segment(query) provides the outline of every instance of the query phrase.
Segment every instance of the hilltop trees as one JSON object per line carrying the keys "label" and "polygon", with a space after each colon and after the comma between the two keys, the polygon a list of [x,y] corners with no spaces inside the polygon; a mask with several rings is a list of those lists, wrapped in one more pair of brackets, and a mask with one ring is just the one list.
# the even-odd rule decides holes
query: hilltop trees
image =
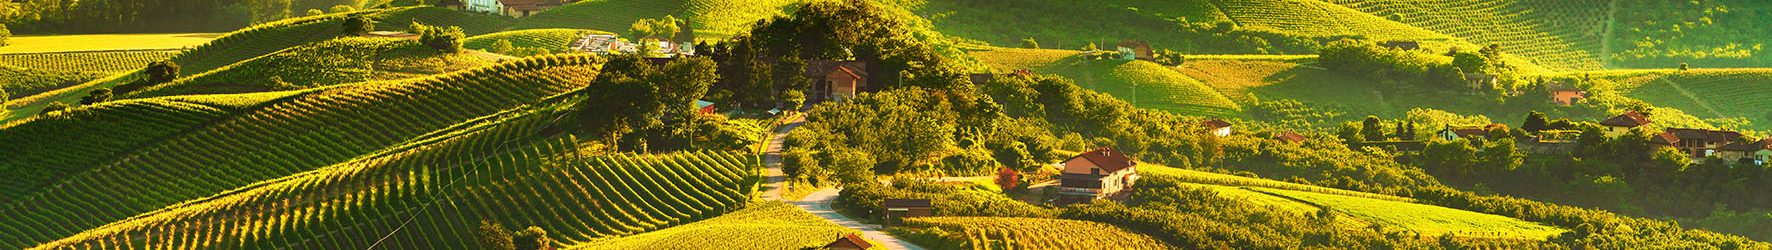
{"label": "hilltop trees", "polygon": [[547,232],[539,227],[531,226],[513,236],[512,240],[514,250],[549,250],[553,249],[552,244],[552,240],[547,236]]}
{"label": "hilltop trees", "polygon": [[673,16],[667,16],[660,19],[641,19],[632,24],[628,32],[630,40],[639,41],[661,38],[669,38],[679,33],[681,28],[679,25],[680,21]]}
{"label": "hilltop trees", "polygon": [[89,105],[98,103],[108,101],[112,98],[112,90],[108,88],[100,88],[92,90],[89,94],[81,99],[80,104],[85,105]]}
{"label": "hilltop trees", "polygon": [[463,51],[463,40],[466,36],[461,28],[457,26],[442,27],[425,25],[414,21],[409,27],[409,31],[420,36],[419,41],[423,44],[436,50],[443,53],[458,53]]}
{"label": "hilltop trees", "polygon": [[147,78],[145,79],[148,83],[153,84],[164,83],[169,82],[180,77],[180,71],[181,67],[176,63],[168,60],[151,63],[147,66],[145,71]]}
{"label": "hilltop trees", "polygon": [[343,35],[348,36],[364,36],[373,31],[376,21],[369,17],[364,15],[354,15],[343,21]]}
{"label": "hilltop trees", "polygon": [[1539,131],[1547,129],[1549,122],[1544,113],[1536,111],[1531,111],[1528,115],[1520,127],[1523,131],[1531,133],[1536,133]]}
{"label": "hilltop trees", "polygon": [[703,97],[708,89],[719,77],[711,60],[698,57],[681,57],[665,64],[656,66],[646,60],[635,55],[618,55],[610,58],[603,70],[584,92],[589,98],[578,106],[582,131],[590,134],[592,138],[602,138],[607,145],[636,150],[668,150],[684,147],[692,143],[690,135],[696,127],[697,116],[694,110],[694,101]]}
{"label": "hilltop trees", "polygon": [[5,46],[10,44],[9,40],[12,34],[9,28],[4,24],[0,22],[0,46]]}

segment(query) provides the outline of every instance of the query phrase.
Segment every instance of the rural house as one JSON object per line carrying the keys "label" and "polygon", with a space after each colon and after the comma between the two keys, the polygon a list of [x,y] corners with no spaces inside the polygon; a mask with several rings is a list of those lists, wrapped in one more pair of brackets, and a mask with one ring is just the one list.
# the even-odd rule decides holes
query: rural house
{"label": "rural house", "polygon": [[1117,50],[1122,60],[1154,60],[1154,54],[1149,44],[1143,41],[1129,40],[1121,41],[1117,46]]}
{"label": "rural house", "polygon": [[1219,119],[1212,119],[1201,123],[1201,126],[1205,128],[1208,132],[1208,133],[1218,137],[1224,137],[1229,136],[1232,132],[1232,124],[1226,121]]}
{"label": "rural house", "polygon": [[1139,177],[1134,166],[1138,164],[1128,156],[1111,148],[1101,148],[1096,150],[1084,153],[1071,158],[1063,162],[1063,171],[1059,177],[1060,183],[1059,204],[1066,204],[1087,203],[1097,199],[1123,197],[1123,191],[1132,186]]}
{"label": "rural house", "polygon": [[465,0],[465,11],[495,14],[521,18],[529,16],[547,9],[560,6],[576,0]]}
{"label": "rural house", "polygon": [[1627,112],[1600,122],[1600,125],[1607,127],[1606,134],[1609,137],[1617,137],[1628,133],[1638,127],[1650,124],[1651,121],[1644,115],[1635,111],[1627,111]]}
{"label": "rural house", "polygon": [[1553,104],[1564,106],[1569,106],[1580,101],[1581,100],[1586,98],[1587,92],[1576,89],[1560,89],[1558,90],[1551,90],[1550,95]]}
{"label": "rural house", "polygon": [[1469,73],[1464,75],[1468,89],[1474,91],[1481,91],[1494,89],[1498,87],[1499,77],[1491,74],[1475,73]]}
{"label": "rural house", "polygon": [[825,249],[838,250],[863,250],[871,248],[871,244],[857,234],[851,233],[839,237],[834,241],[824,246]]}
{"label": "rural house", "polygon": [[812,89],[807,96],[807,101],[812,103],[833,100],[839,101],[849,99],[860,93],[867,91],[868,84],[867,62],[861,61],[849,61],[819,60],[807,64],[805,76],[813,80]]}
{"label": "rural house", "polygon": [[[1447,141],[1451,141],[1461,139],[1474,139],[1478,138],[1487,139],[1493,139],[1497,136],[1491,136],[1491,131],[1498,131],[1507,129],[1506,125],[1493,123],[1488,125],[1478,126],[1449,126],[1435,133],[1436,137]],[[1504,135],[1496,135],[1499,136],[1506,136]]]}
{"label": "rural house", "polygon": [[928,199],[887,199],[883,202],[884,210],[882,221],[883,226],[889,227],[902,223],[903,218],[921,217],[932,216],[932,202]]}
{"label": "rural house", "polygon": [[1383,47],[1390,49],[1398,49],[1406,51],[1410,51],[1415,50],[1420,48],[1419,42],[1413,41],[1389,41],[1381,44],[1379,44]]}
{"label": "rural house", "polygon": [[1743,135],[1738,132],[1702,129],[1668,128],[1657,138],[1651,140],[1662,140],[1652,142],[1673,147],[1689,155],[1690,158],[1699,159],[1716,155],[1718,150],[1723,146],[1733,143]]}
{"label": "rural house", "polygon": [[1751,143],[1735,143],[1723,146],[1719,151],[1719,158],[1732,161],[1744,163],[1750,162],[1754,165],[1761,165],[1772,159],[1772,139],[1766,139]]}
{"label": "rural house", "polygon": [[1296,144],[1298,143],[1302,143],[1309,138],[1301,134],[1295,132],[1287,131],[1275,136],[1275,138],[1284,142],[1292,143]]}

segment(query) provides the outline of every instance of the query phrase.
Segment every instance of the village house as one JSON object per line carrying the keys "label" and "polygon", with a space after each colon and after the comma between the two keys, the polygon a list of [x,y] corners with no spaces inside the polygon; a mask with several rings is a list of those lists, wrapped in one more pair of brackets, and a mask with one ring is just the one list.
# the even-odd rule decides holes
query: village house
{"label": "village house", "polygon": [[807,97],[807,102],[812,103],[830,100],[837,101],[850,99],[858,94],[868,90],[867,84],[869,80],[867,70],[867,62],[861,61],[849,61],[817,60],[807,64],[805,76],[810,79],[815,80]]}
{"label": "village house", "polygon": [[1506,125],[1494,123],[1480,126],[1449,126],[1435,133],[1436,137],[1446,141],[1451,141],[1461,139],[1475,139],[1479,138],[1486,139],[1493,139],[1499,136],[1507,136],[1505,135],[1491,135],[1491,131],[1502,131],[1507,129]]}
{"label": "village house", "polygon": [[1127,155],[1111,148],[1102,148],[1078,155],[1063,162],[1063,171],[1059,177],[1060,191],[1058,201],[1060,205],[1092,202],[1097,199],[1108,198],[1114,199],[1122,198],[1125,190],[1133,185],[1139,177],[1134,166],[1138,164]]}
{"label": "village house", "polygon": [[1475,73],[1469,73],[1464,75],[1466,82],[1467,88],[1473,91],[1482,91],[1494,89],[1498,86],[1499,77],[1491,74]]}
{"label": "village house", "polygon": [[1545,85],[1545,88],[1549,94],[1552,102],[1554,104],[1562,106],[1569,106],[1586,98],[1588,93],[1578,88],[1565,84],[1554,82]]}
{"label": "village house", "polygon": [[1750,163],[1754,165],[1762,165],[1772,159],[1772,139],[1765,139],[1750,143],[1744,143],[1738,142],[1723,146],[1719,151],[1719,158],[1739,163]]}
{"label": "village house", "polygon": [[1406,51],[1410,51],[1415,50],[1420,48],[1419,43],[1415,41],[1388,41],[1379,45],[1383,47],[1390,49],[1398,49]]}
{"label": "village house", "polygon": [[1700,159],[1717,155],[1717,151],[1723,146],[1733,143],[1743,135],[1737,132],[1717,130],[1676,128],[1668,128],[1660,135],[1652,139],[1652,143],[1669,146],[1689,155],[1693,159]]}
{"label": "village house", "polygon": [[1275,139],[1285,142],[1292,143],[1296,144],[1305,142],[1309,138],[1306,136],[1295,132],[1287,131],[1288,132],[1283,132],[1275,136]]}
{"label": "village house", "polygon": [[857,234],[851,233],[839,237],[832,242],[824,246],[824,249],[839,250],[864,250],[872,247],[871,243],[868,242]]}
{"label": "village house", "polygon": [[1225,137],[1231,135],[1232,131],[1232,124],[1226,121],[1219,119],[1212,119],[1201,123],[1201,126],[1205,128],[1208,133],[1218,137]]}
{"label": "village house", "polygon": [[1628,133],[1637,128],[1650,124],[1652,122],[1644,115],[1635,111],[1629,111],[1600,122],[1600,125],[1607,127],[1606,134],[1607,137],[1617,137]]}
{"label": "village house", "polygon": [[475,12],[503,15],[520,18],[529,16],[547,9],[560,6],[577,0],[453,0],[445,0],[438,3],[439,6]]}
{"label": "village house", "polygon": [[1122,60],[1154,60],[1154,53],[1149,44],[1143,41],[1129,40],[1121,41],[1117,46],[1117,50]]}
{"label": "village house", "polygon": [[[627,42],[612,34],[588,34],[575,40],[567,45],[570,50],[580,51],[602,55],[617,54],[615,53],[628,54],[637,53],[640,44]],[[694,46],[686,43],[667,41],[655,41],[658,49],[652,52],[657,55],[662,55],[666,57],[672,57],[680,55],[690,56],[694,55]]]}
{"label": "village house", "polygon": [[928,199],[886,199],[883,203],[884,209],[882,221],[882,226],[889,227],[902,223],[902,218],[924,217],[933,215],[932,210],[932,202]]}

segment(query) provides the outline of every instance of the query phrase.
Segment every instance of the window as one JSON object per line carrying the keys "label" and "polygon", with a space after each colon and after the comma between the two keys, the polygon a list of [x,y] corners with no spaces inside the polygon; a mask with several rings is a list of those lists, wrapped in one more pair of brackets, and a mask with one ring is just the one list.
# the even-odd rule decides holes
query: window
{"label": "window", "polygon": [[1091,168],[1090,171],[1092,175],[1099,175],[1100,173],[1100,169],[1096,168]]}

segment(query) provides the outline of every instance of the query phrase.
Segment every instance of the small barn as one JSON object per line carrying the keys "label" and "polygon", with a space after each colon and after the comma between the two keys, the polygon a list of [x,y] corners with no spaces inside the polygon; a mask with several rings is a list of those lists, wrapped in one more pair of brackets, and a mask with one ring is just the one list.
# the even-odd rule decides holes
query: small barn
{"label": "small barn", "polygon": [[1474,91],[1481,91],[1494,89],[1498,87],[1499,77],[1491,74],[1477,73],[1463,74],[1466,81],[1467,88]]}
{"label": "small barn", "polygon": [[1208,133],[1218,137],[1224,137],[1229,136],[1232,132],[1232,124],[1227,121],[1219,119],[1212,119],[1201,123],[1201,126],[1205,128],[1208,132]]}
{"label": "small barn", "polygon": [[1288,132],[1283,132],[1275,136],[1275,139],[1285,142],[1297,144],[1302,143],[1309,139],[1306,136],[1295,132],[1287,131]]}
{"label": "small barn", "polygon": [[700,115],[713,115],[717,113],[717,109],[715,107],[713,102],[706,101],[702,100],[696,100],[695,103],[697,111]]}
{"label": "small barn", "polygon": [[805,76],[814,81],[810,93],[807,97],[808,102],[820,102],[830,100],[846,100],[852,98],[856,95],[867,91],[869,80],[867,70],[867,61],[849,61],[819,60],[807,63]]}
{"label": "small barn", "polygon": [[882,221],[883,226],[889,227],[900,224],[904,218],[923,217],[932,216],[932,202],[928,199],[886,199],[883,203],[884,211]]}
{"label": "small barn", "polygon": [[1148,42],[1133,40],[1126,40],[1121,42],[1117,46],[1117,50],[1121,56],[1121,60],[1154,60],[1154,53]]}
{"label": "small barn", "polygon": [[832,242],[824,246],[825,249],[838,250],[864,250],[872,247],[871,243],[869,243],[859,235],[851,233],[851,234],[842,235]]}
{"label": "small barn", "polygon": [[1624,113],[1607,119],[1600,122],[1600,125],[1607,127],[1606,133],[1608,137],[1617,137],[1627,133],[1631,130],[1638,127],[1650,124],[1652,122],[1644,115],[1635,111],[1628,111]]}

